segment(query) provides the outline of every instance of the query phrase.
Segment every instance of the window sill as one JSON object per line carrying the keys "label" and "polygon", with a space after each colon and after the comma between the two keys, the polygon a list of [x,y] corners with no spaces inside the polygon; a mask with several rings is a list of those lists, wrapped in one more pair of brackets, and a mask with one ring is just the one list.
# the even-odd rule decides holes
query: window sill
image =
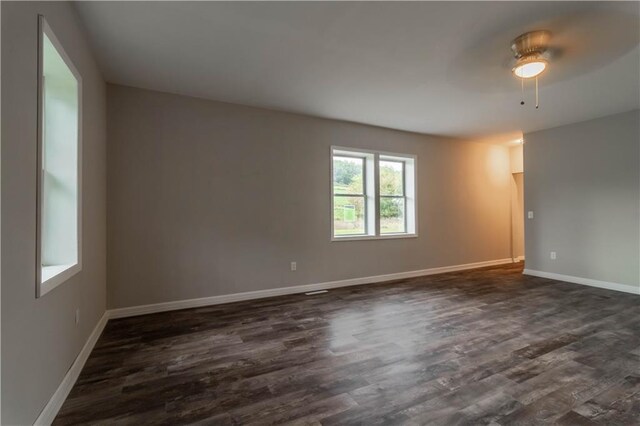
{"label": "window sill", "polygon": [[58,286],[64,283],[81,270],[80,264],[77,263],[73,264],[67,264],[59,265],[43,266],[41,270],[41,283],[39,287],[39,292],[38,297],[41,297]]}
{"label": "window sill", "polygon": [[411,238],[415,238],[419,237],[417,233],[413,233],[409,234],[394,234],[378,235],[356,236],[332,237],[331,240],[333,242],[352,241],[375,240],[401,239]]}

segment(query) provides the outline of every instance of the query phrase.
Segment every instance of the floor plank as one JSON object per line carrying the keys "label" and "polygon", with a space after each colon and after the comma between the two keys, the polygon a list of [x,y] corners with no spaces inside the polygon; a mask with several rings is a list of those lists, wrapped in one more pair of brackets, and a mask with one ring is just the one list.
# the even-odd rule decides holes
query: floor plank
{"label": "floor plank", "polygon": [[314,424],[318,425],[369,424],[465,424],[482,425],[541,424],[640,425],[640,297],[632,295],[521,275],[521,265],[517,264],[332,290],[315,296],[295,295],[126,318],[109,322],[55,421],[54,425],[111,424],[212,424],[219,425],[260,424]]}

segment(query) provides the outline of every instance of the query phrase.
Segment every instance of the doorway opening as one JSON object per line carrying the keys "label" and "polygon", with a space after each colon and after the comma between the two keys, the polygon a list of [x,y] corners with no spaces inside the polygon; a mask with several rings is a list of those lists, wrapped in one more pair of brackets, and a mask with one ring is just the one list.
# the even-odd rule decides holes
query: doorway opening
{"label": "doorway opening", "polygon": [[525,218],[524,195],[524,138],[521,136],[509,150],[511,171],[511,255],[513,262],[523,262],[525,259]]}
{"label": "doorway opening", "polygon": [[511,242],[512,258],[514,262],[524,261],[525,257],[524,230],[524,172],[518,172],[516,173],[512,173],[511,186],[511,229]]}

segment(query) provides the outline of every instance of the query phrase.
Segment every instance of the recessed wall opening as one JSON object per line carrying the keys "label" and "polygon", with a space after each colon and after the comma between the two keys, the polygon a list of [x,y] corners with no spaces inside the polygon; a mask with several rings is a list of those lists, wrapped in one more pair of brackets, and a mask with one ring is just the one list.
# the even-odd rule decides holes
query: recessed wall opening
{"label": "recessed wall opening", "polygon": [[41,296],[67,280],[81,269],[81,253],[80,249],[81,229],[81,156],[81,140],[80,125],[81,103],[81,79],[79,74],[46,20],[41,16],[39,22],[39,115],[38,160],[40,164],[38,186],[38,279],[36,285],[37,296]]}
{"label": "recessed wall opening", "polygon": [[512,258],[516,261],[524,261],[525,257],[524,246],[524,213],[524,173],[520,172],[521,173],[512,173],[511,181],[512,193],[512,198],[511,202],[512,210]]}
{"label": "recessed wall opening", "polygon": [[516,145],[509,148],[510,164],[510,193],[511,205],[510,203],[511,215],[510,229],[511,235],[510,243],[511,249],[511,256],[514,262],[525,261],[525,233],[524,229],[525,223],[524,198],[524,139],[520,138],[516,143]]}

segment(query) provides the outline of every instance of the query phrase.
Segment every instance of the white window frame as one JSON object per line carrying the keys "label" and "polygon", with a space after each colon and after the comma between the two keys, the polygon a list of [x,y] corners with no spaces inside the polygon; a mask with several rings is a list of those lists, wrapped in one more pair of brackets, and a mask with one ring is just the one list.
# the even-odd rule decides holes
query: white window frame
{"label": "white window frame", "polygon": [[[413,238],[418,238],[418,202],[417,198],[418,190],[418,181],[417,156],[409,154],[391,153],[389,152],[339,146],[330,146],[330,197],[331,201],[330,220],[330,238],[331,242],[348,241],[375,240]],[[366,159],[363,181],[365,196],[365,234],[336,236],[334,226],[334,205],[333,168],[334,156],[350,156]],[[405,205],[405,228],[406,232],[381,234],[380,229],[380,219],[379,206],[380,202],[379,171],[380,161],[398,161],[403,162],[404,177],[403,181]]]}
{"label": "white window frame", "polygon": [[[38,15],[38,75],[37,90],[38,94],[37,105],[37,199],[36,204],[37,212],[36,235],[36,297],[41,297],[63,283],[82,270],[82,142],[83,138],[82,127],[82,77],[46,20],[44,16]],[[78,111],[77,120],[77,216],[77,261],[73,264],[42,267],[42,249],[43,243],[42,228],[43,224],[44,188],[43,182],[44,126],[44,39],[45,34],[54,46],[66,65],[77,80]]]}

